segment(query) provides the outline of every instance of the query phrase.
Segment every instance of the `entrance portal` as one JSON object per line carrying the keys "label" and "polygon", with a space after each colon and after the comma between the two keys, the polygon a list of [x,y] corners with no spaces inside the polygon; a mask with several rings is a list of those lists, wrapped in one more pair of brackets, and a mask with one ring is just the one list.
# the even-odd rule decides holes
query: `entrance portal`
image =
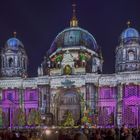
{"label": "entrance portal", "polygon": [[71,113],[73,118],[75,121],[76,124],[79,121],[80,117],[80,101],[79,94],[74,91],[68,91],[64,93],[60,93],[62,94],[59,96],[58,116],[58,120],[59,124],[62,124],[63,122],[66,118],[67,117],[67,113],[69,112]]}

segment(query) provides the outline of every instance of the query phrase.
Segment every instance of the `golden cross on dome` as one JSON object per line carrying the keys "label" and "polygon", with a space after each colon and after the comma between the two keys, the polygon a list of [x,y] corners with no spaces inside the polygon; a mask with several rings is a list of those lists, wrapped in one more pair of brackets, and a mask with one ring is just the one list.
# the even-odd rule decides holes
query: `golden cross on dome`
{"label": "golden cross on dome", "polygon": [[72,5],[73,11],[72,9],[73,13],[73,18],[77,17],[76,16],[76,4],[74,2]]}
{"label": "golden cross on dome", "polygon": [[132,22],[128,21],[127,22],[128,29],[130,27],[131,23]]}
{"label": "golden cross on dome", "polygon": [[15,32],[14,30],[13,34],[16,39],[17,34],[16,30]]}
{"label": "golden cross on dome", "polygon": [[72,13],[72,18],[70,22],[70,26],[73,27],[77,27],[78,25],[78,21],[76,15],[76,0],[74,0],[72,6],[72,10],[73,8]]}

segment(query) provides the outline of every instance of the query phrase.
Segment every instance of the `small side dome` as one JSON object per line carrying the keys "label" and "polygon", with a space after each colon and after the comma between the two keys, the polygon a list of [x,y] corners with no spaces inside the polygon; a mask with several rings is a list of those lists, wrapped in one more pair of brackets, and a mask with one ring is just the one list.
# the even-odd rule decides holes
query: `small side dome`
{"label": "small side dome", "polygon": [[121,35],[121,40],[124,40],[128,38],[130,39],[131,38],[139,38],[140,36],[139,37],[139,33],[136,29],[129,27],[123,31]]}
{"label": "small side dome", "polygon": [[18,39],[14,37],[9,39],[8,39],[6,43],[6,46],[12,49],[19,49],[21,46],[23,48],[24,47],[21,41]]}

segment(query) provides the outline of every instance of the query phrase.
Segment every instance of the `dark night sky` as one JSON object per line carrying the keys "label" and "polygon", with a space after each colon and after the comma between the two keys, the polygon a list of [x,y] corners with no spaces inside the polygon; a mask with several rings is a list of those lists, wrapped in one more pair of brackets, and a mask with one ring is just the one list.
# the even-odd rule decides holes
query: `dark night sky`
{"label": "dark night sky", "polygon": [[[69,22],[71,17],[72,10],[71,6],[72,0],[1,0],[0,5],[0,46],[3,47],[5,43],[8,38],[12,37],[13,31],[17,31],[17,36],[23,43],[27,52],[29,60],[29,64],[28,69],[29,76],[37,76],[37,68],[41,63],[46,52],[49,48],[56,35],[65,28],[69,26]],[[118,44],[119,37],[122,31],[127,27],[126,23],[129,19],[132,23],[132,27],[134,27],[140,31],[140,0],[77,0],[77,16],[79,20],[79,26],[89,31],[95,38],[98,44],[101,46],[103,55],[104,61],[103,73],[113,73],[115,64],[115,49]]]}

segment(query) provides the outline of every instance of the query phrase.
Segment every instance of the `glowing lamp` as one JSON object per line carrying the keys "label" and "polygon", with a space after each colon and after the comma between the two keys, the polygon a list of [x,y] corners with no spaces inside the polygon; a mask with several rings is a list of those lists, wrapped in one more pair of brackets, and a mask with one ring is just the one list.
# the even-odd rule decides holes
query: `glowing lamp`
{"label": "glowing lamp", "polygon": [[50,135],[51,133],[51,131],[49,130],[44,131],[46,132],[46,135]]}

